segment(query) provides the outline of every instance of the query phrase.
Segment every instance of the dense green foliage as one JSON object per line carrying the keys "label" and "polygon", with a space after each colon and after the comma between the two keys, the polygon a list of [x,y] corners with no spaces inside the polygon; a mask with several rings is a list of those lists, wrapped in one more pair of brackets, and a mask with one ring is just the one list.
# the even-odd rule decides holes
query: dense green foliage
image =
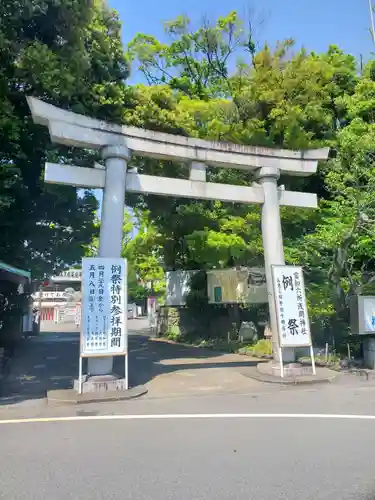
{"label": "dense green foliage", "polygon": [[[355,59],[335,46],[330,46],[325,54],[308,53],[303,50],[292,54],[293,40],[287,40],[273,49],[266,44],[257,51],[251,35],[244,29],[236,14],[232,13],[212,24],[191,32],[188,18],[181,17],[165,25],[171,43],[162,43],[149,35],[138,34],[129,46],[129,53],[149,82],[149,86],[139,86],[134,89],[135,105],[125,113],[125,120],[139,126],[204,138],[254,145],[276,146],[295,149],[331,146],[330,161],[319,166],[318,175],[303,180],[286,178],[280,181],[289,188],[317,193],[320,201],[319,210],[315,211],[287,208],[281,209],[286,259],[288,263],[304,265],[313,324],[317,333],[333,332],[340,334],[346,331],[348,324],[348,300],[352,294],[370,289],[374,271],[373,247],[374,239],[374,103],[375,77],[372,61],[359,73]],[[134,200],[135,206],[148,208],[156,228],[164,237],[164,263],[167,268],[225,267],[239,264],[262,265],[263,261],[259,208],[218,202],[194,202],[175,199],[166,200],[151,197]],[[245,185],[252,181],[252,175],[228,169],[209,169],[209,180]],[[186,167],[154,161],[142,161],[137,166],[145,171],[167,175],[186,176]]]}
{"label": "dense green foliage", "polygon": [[91,161],[82,153],[52,146],[46,128],[32,124],[26,100],[26,95],[33,95],[62,107],[108,119],[119,119],[117,106],[105,102],[106,98],[122,91],[128,70],[120,39],[120,26],[115,13],[107,9],[101,0],[2,0],[0,7],[0,252],[0,259],[23,268],[32,269],[34,277],[49,273],[56,267],[75,262],[83,255],[82,245],[89,241],[95,229],[93,224],[97,203],[95,197],[88,192],[79,197],[75,188],[43,185],[44,162],[48,159],[56,161]]}
{"label": "dense green foliage", "polygon": [[[161,296],[165,289],[165,283],[164,272],[162,264],[163,258],[163,242],[162,235],[157,232],[154,225],[150,222],[150,215],[147,211],[135,209],[132,213],[125,212],[123,228],[122,257],[126,258],[128,262],[128,302],[136,301],[142,304],[148,296],[155,294]],[[86,256],[98,256],[99,238],[95,237],[85,249]],[[98,227],[101,223],[97,221]]]}
{"label": "dense green foliage", "polygon": [[[124,80],[128,73],[128,67],[120,39],[120,25],[115,12],[109,10],[101,0],[1,0],[0,8],[0,260],[24,269],[31,269],[34,278],[40,278],[63,266],[76,263],[83,256],[84,248],[96,232],[94,221],[98,200],[89,192],[77,194],[77,190],[71,187],[43,185],[44,161],[91,162],[90,154],[52,146],[47,129],[32,123],[25,96],[33,95],[55,105],[107,119],[119,120],[118,106],[111,101],[116,95],[123,92]],[[0,293],[0,323],[3,338],[7,319],[11,323],[13,311],[22,311],[17,305],[17,296],[12,288],[2,286]]]}

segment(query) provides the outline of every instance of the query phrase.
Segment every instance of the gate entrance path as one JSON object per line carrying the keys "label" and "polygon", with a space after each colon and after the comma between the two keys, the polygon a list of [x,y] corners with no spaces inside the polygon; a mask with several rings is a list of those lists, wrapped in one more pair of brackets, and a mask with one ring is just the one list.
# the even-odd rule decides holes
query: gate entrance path
{"label": "gate entrance path", "polygon": [[[129,339],[130,349],[129,366],[131,367],[130,386],[144,385],[148,392],[144,398],[193,396],[223,393],[249,393],[260,390],[261,384],[248,376],[258,361],[245,356],[215,352],[210,350],[176,344],[150,337],[147,318],[129,320]],[[10,364],[7,376],[3,382],[0,395],[0,409],[8,408],[27,407],[38,411],[46,406],[46,395],[48,391],[72,388],[78,372],[79,332],[62,332],[50,331],[43,332],[37,337],[27,339],[19,345]],[[115,363],[114,370],[121,376],[125,367],[119,358]]]}

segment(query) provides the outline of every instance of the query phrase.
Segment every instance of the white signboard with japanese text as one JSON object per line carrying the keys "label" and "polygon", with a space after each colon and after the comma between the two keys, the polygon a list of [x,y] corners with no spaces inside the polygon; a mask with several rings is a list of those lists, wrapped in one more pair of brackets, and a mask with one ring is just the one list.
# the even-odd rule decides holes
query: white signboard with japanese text
{"label": "white signboard with japanese text", "polygon": [[127,263],[125,259],[119,258],[83,258],[82,263],[82,318],[81,341],[81,356],[85,357],[127,355]]}
{"label": "white signboard with japanese text", "polygon": [[51,277],[51,281],[54,282],[58,282],[81,281],[82,273],[82,269],[70,269],[60,273],[59,275],[53,276]]}
{"label": "white signboard with japanese text", "polygon": [[149,325],[151,328],[155,328],[157,326],[156,307],[156,298],[154,297],[148,297],[147,302],[147,311],[148,315]]}
{"label": "white signboard with japanese text", "polygon": [[213,304],[250,303],[256,303],[260,304],[268,302],[268,297],[265,272],[263,268],[258,268],[241,267],[241,268],[207,270],[207,284],[208,302]]}
{"label": "white signboard with japanese text", "polygon": [[166,293],[165,306],[181,306],[186,305],[186,301],[191,289],[190,283],[192,278],[197,272],[196,270],[180,270],[176,271],[167,271],[165,275],[166,279]]}
{"label": "white signboard with japanese text", "polygon": [[276,305],[278,324],[280,347],[294,347],[311,346],[311,335],[305,294],[302,268],[297,266],[285,266],[272,266],[273,286]]}
{"label": "white signboard with japanese text", "polygon": [[355,335],[375,335],[375,296],[354,295],[350,299],[350,309],[351,329],[351,333]]}

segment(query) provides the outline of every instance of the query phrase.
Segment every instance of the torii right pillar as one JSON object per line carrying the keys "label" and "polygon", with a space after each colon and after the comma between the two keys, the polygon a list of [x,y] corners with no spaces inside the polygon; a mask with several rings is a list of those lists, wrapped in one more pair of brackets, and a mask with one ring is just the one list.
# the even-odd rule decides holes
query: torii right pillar
{"label": "torii right pillar", "polygon": [[[273,354],[274,360],[278,360],[279,354],[279,345],[278,326],[273,284],[272,277],[272,265],[285,265],[279,199],[279,192],[277,183],[280,176],[280,170],[274,167],[263,167],[257,171],[257,181],[262,186],[264,194],[264,202],[262,206],[261,219],[261,226],[263,245],[269,309],[270,326],[272,334]],[[295,348],[283,348],[283,362],[291,362],[295,361]]]}

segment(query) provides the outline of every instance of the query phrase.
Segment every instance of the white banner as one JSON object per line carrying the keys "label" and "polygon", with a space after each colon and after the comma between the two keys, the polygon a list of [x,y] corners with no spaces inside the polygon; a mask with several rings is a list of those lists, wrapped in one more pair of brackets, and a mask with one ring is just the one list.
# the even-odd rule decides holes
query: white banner
{"label": "white banner", "polygon": [[156,298],[154,297],[148,297],[147,300],[147,311],[148,315],[149,325],[151,328],[155,328],[157,326],[156,307]]}
{"label": "white banner", "polygon": [[180,270],[176,271],[167,271],[165,275],[166,279],[166,294],[165,305],[170,306],[177,306],[186,305],[187,296],[188,296],[191,290],[190,284],[192,277],[198,272],[195,270]]}
{"label": "white banner", "polygon": [[272,266],[273,286],[276,305],[278,324],[279,339],[281,347],[290,347],[311,346],[311,335],[304,286],[303,274],[301,266]]}
{"label": "white banner", "polygon": [[37,292],[33,294],[32,293],[32,298],[35,299],[39,299],[40,297],[40,293],[42,294],[42,299],[54,299],[58,298],[65,299],[66,297],[66,295],[64,291],[42,291],[44,292]]}
{"label": "white banner", "polygon": [[51,279],[52,282],[69,282],[69,281],[73,282],[81,281],[82,273],[82,269],[70,269],[60,273],[59,275],[52,276]]}
{"label": "white banner", "polygon": [[101,258],[83,258],[82,263],[83,276],[82,285],[82,318],[81,341],[81,355],[85,357],[94,356],[104,356],[123,355],[127,353],[127,263],[125,259]]}

